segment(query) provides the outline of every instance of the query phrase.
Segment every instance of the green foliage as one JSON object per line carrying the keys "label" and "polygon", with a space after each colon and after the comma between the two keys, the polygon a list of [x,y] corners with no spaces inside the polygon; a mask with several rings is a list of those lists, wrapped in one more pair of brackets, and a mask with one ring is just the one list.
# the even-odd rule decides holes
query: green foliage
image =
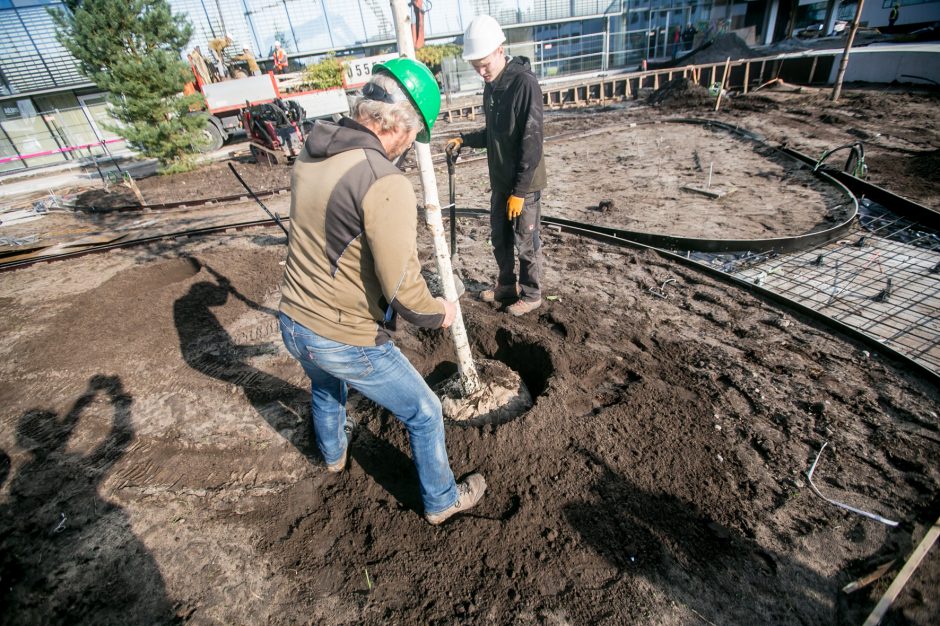
{"label": "green foliage", "polygon": [[441,71],[442,62],[444,58],[458,56],[461,52],[461,46],[451,43],[447,44],[441,44],[427,45],[421,48],[416,51],[416,58],[430,68],[432,73],[436,74]]}
{"label": "green foliage", "polygon": [[343,68],[341,62],[335,57],[335,53],[330,52],[326,57],[316,64],[309,65],[303,70],[302,77],[302,83],[304,88],[311,89],[326,89],[343,86]]}
{"label": "green foliage", "polygon": [[57,39],[79,62],[81,72],[99,87],[108,92],[113,114],[119,125],[109,129],[124,136],[131,147],[146,156],[157,158],[165,170],[190,169],[194,163],[193,154],[203,139],[202,131],[207,118],[188,114],[190,110],[201,102],[201,95],[182,96],[183,86],[193,78],[190,68],[180,57],[180,51],[188,43],[192,29],[183,14],[173,14],[167,0],[70,0],[67,4],[73,11],[51,10],[57,25]]}

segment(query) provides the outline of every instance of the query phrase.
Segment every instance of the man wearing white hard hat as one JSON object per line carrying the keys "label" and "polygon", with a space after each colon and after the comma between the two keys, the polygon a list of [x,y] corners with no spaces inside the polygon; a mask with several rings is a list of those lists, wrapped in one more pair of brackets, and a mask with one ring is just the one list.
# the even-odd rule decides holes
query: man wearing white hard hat
{"label": "man wearing white hard hat", "polygon": [[[547,183],[543,151],[543,100],[541,90],[526,57],[508,57],[504,50],[505,35],[494,18],[483,14],[473,19],[464,35],[463,56],[485,81],[484,94],[485,127],[449,140],[446,147],[448,153],[459,152],[461,147],[486,148],[491,189],[491,239],[499,271],[495,286],[480,293],[481,300],[509,304],[507,310],[518,317],[541,306],[541,288],[540,195]],[[520,259],[517,277],[515,256]]]}

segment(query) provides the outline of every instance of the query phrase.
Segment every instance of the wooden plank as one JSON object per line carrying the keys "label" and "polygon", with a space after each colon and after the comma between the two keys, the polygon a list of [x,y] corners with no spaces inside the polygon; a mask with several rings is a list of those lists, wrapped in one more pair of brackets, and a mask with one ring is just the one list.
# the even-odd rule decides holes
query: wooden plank
{"label": "wooden plank", "polygon": [[718,199],[729,193],[722,190],[714,189],[708,189],[689,185],[685,185],[679,189],[698,193],[704,195],[712,199]]}
{"label": "wooden plank", "polygon": [[876,626],[882,619],[909,579],[940,535],[940,519],[938,519],[927,532],[902,569],[866,620],[862,626]]}
{"label": "wooden plank", "polygon": [[750,71],[750,61],[745,62],[745,69],[743,89],[743,94],[747,94],[748,90]]}
{"label": "wooden plank", "polygon": [[814,56],[811,67],[807,84],[810,85],[812,84],[818,61],[818,56]]}

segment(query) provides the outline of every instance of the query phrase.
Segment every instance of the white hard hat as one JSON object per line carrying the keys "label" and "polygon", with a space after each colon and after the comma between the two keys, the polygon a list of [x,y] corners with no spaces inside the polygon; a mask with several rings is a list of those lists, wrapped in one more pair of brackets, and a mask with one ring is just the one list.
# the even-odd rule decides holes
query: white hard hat
{"label": "white hard hat", "polygon": [[464,40],[462,58],[467,61],[478,60],[487,56],[493,52],[506,41],[505,35],[499,24],[493,17],[486,15],[479,15],[473,19],[464,34]]}

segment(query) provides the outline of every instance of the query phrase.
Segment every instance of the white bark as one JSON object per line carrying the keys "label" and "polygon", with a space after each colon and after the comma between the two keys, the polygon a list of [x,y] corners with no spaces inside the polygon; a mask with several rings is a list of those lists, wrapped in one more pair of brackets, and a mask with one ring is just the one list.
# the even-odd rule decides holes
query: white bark
{"label": "white bark", "polygon": [[[468,396],[479,389],[481,385],[473,360],[468,338],[456,289],[450,255],[445,235],[436,178],[431,157],[430,145],[417,142],[414,145],[423,190],[427,224],[433,238],[437,268],[444,290],[444,298],[455,303],[457,308],[456,318],[450,329],[457,357],[459,372],[464,393]],[[415,59],[415,51],[411,30],[411,20],[405,0],[391,0],[391,7],[396,27],[397,40],[400,55]]]}

